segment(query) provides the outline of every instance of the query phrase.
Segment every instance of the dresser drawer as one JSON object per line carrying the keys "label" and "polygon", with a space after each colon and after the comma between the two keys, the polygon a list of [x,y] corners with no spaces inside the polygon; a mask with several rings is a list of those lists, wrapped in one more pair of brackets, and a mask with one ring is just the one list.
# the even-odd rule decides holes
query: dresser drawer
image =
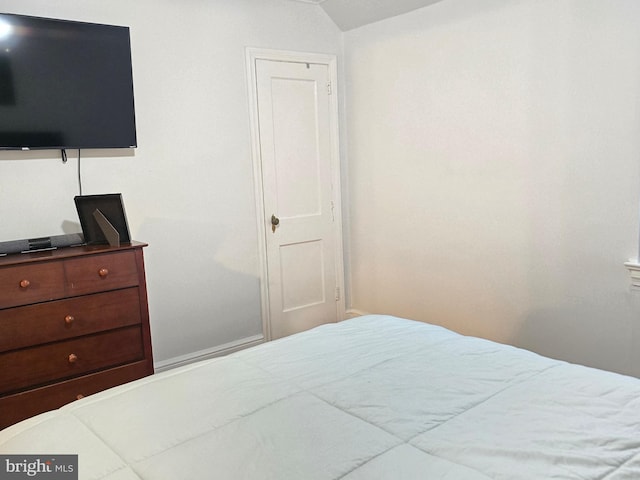
{"label": "dresser drawer", "polygon": [[41,264],[23,265],[0,268],[0,306],[4,308],[61,298],[65,296],[64,271],[61,262],[47,262]]}
{"label": "dresser drawer", "polygon": [[127,289],[26,306],[0,310],[0,352],[32,346],[99,332],[131,325],[139,324],[141,320],[139,292],[137,287]]}
{"label": "dresser drawer", "polygon": [[58,408],[79,398],[93,394],[103,390],[141,378],[150,374],[149,362],[142,361],[110,369],[76,378],[55,384],[7,396],[0,399],[0,430],[14,423],[42,412]]}
{"label": "dresser drawer", "polygon": [[138,286],[139,280],[134,251],[125,251],[116,253],[102,254],[65,260],[64,267],[67,285],[67,295],[74,296],[127,287]]}
{"label": "dresser drawer", "polygon": [[51,382],[62,379],[80,375],[97,370],[143,359],[144,355],[141,327],[135,326],[108,332],[11,352],[0,354],[0,393],[6,393]]}

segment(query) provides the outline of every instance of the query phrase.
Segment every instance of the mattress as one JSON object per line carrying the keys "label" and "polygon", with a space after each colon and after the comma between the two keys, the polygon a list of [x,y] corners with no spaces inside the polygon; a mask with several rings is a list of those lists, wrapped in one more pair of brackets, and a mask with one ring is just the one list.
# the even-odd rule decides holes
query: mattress
{"label": "mattress", "polygon": [[80,479],[145,479],[279,479],[311,480],[316,479],[451,479],[456,480],[521,479],[640,480],[640,380],[546,358],[524,350],[457,334],[437,326],[388,316],[370,315],[318,328],[223,357],[164,372],[91,396],[0,431],[0,454],[78,454]]}

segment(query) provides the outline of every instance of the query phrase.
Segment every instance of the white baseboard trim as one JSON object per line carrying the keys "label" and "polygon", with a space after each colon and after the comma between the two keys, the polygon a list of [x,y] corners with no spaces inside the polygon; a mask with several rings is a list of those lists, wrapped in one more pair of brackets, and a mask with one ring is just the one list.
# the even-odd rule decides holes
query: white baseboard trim
{"label": "white baseboard trim", "polygon": [[262,334],[244,338],[208,349],[202,350],[160,361],[154,363],[155,374],[199,361],[225,355],[263,343],[265,341],[264,336]]}
{"label": "white baseboard trim", "polygon": [[346,312],[346,319],[353,318],[360,316],[369,315],[369,312],[364,311],[356,309],[348,309]]}

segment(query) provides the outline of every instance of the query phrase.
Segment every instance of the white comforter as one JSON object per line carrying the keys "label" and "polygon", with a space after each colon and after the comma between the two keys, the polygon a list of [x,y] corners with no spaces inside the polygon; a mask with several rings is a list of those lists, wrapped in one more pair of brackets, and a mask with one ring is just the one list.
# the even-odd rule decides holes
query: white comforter
{"label": "white comforter", "polygon": [[300,480],[327,479],[449,479],[453,480],[520,479],[640,480],[640,380],[547,359],[522,350],[456,334],[442,328],[386,316],[368,316],[325,326],[222,358],[210,360],[160,374],[97,394],[0,431],[0,453],[79,454],[80,479],[135,479],[257,479]]}

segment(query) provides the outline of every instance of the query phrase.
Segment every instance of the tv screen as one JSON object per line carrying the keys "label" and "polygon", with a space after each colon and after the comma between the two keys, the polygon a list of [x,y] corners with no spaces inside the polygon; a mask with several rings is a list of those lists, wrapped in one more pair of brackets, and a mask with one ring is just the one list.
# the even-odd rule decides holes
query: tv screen
{"label": "tv screen", "polygon": [[0,149],[37,149],[128,148],[137,147],[129,28],[124,27],[0,13]]}

